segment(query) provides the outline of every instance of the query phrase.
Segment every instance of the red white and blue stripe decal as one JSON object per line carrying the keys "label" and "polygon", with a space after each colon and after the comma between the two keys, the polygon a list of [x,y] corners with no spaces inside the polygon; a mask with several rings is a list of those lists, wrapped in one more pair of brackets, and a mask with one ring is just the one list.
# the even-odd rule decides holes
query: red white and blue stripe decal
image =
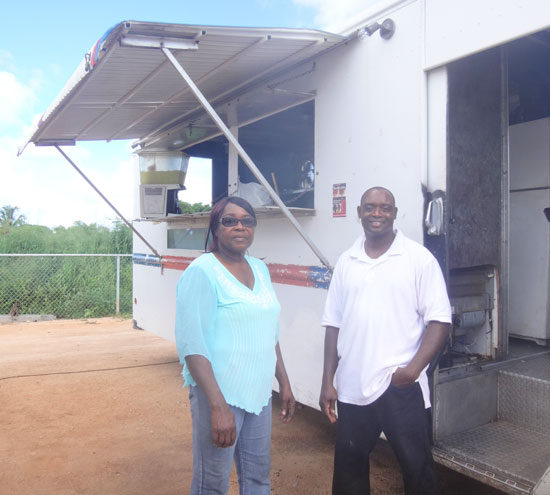
{"label": "red white and blue stripe decal", "polygon": [[138,253],[134,253],[132,257],[133,263],[136,264],[150,266],[161,267],[161,263],[159,257],[155,255],[149,255]]}
{"label": "red white and blue stripe decal", "polygon": [[[273,283],[325,289],[329,286],[331,275],[327,268],[319,266],[311,266],[269,263],[267,265]],[[195,258],[191,257],[173,256],[164,256],[160,259],[158,256],[135,253],[133,256],[133,263],[136,264],[184,271]]]}

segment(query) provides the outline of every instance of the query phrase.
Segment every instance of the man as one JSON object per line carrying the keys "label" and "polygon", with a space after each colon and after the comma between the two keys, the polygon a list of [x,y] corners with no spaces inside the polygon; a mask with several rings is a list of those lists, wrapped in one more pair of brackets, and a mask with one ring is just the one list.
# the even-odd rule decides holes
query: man
{"label": "man", "polygon": [[357,211],[365,233],[338,260],[328,293],[322,325],[326,327],[324,366],[320,406],[331,422],[336,422],[336,401],[338,416],[333,482],[333,495],[370,494],[369,456],[382,430],[393,449],[402,469],[406,495],[436,493],[437,489],[430,441],[429,392],[426,368],[447,339],[452,315],[444,281],[439,264],[427,249],[407,238],[393,226],[397,211],[393,194],[385,188],[375,186],[364,193]]}

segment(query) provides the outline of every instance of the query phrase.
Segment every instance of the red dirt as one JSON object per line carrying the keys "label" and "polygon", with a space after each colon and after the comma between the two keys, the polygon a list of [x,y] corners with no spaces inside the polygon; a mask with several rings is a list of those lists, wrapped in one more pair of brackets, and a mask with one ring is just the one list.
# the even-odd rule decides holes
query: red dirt
{"label": "red dirt", "polygon": [[[188,493],[192,466],[190,415],[187,391],[183,389],[175,345],[145,332],[132,329],[131,320],[106,318],[97,320],[72,320],[0,325],[1,354],[0,359],[0,493],[21,495],[50,494],[104,494],[161,495]],[[297,411],[294,421],[287,426],[274,419],[272,457],[272,494],[322,495],[330,493],[334,429],[318,411],[303,406]],[[395,495],[403,493],[399,470],[388,444],[381,440],[371,458],[373,495]],[[501,493],[440,466],[441,494],[495,495]],[[230,495],[239,494],[234,472],[231,481]],[[274,409],[279,407],[275,396]]]}

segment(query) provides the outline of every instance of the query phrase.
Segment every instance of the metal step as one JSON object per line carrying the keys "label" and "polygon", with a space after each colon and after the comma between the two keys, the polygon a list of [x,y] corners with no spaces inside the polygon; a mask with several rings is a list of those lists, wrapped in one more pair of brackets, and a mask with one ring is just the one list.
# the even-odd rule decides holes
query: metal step
{"label": "metal step", "polygon": [[531,493],[534,486],[550,466],[550,354],[546,354],[531,358],[520,359],[498,371],[497,420],[441,439],[435,444],[434,453],[440,462],[486,482],[490,479],[490,484],[512,494]]}
{"label": "metal step", "polygon": [[510,488],[507,493],[529,493],[532,488],[543,475],[550,464],[550,436],[504,421],[496,421],[444,438],[438,442],[434,451],[434,455],[443,455],[456,463],[472,470],[472,476],[479,478],[480,475],[500,481],[503,490]]}
{"label": "metal step", "polygon": [[512,366],[500,371],[498,375],[498,419],[550,436],[550,355],[545,355],[537,358],[516,363]]}

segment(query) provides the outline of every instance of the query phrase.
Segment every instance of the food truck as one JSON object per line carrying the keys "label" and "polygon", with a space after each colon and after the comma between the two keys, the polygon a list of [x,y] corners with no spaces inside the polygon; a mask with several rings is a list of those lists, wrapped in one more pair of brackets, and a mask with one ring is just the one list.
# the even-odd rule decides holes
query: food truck
{"label": "food truck", "polygon": [[550,493],[550,6],[546,0],[462,0],[383,0],[352,20],[339,34],[306,29],[220,27],[124,21],[109,30],[92,48],[28,140],[38,146],[53,146],[76,167],[66,146],[88,140],[134,139],[136,169],[135,210],[128,222],[135,231],[133,253],[133,316],[136,326],[173,341],[176,282],[189,263],[203,252],[208,213],[180,214],[177,193],[184,188],[187,163],[197,157],[208,159],[212,170],[212,199],[236,194],[252,200],[259,222],[250,254],[266,261],[282,307],[280,341],[295,395],[306,406],[317,407],[322,371],[324,333],[320,320],[332,269],[338,257],[362,233],[356,210],[362,192],[372,186],[387,186],[395,195],[399,210],[396,225],[408,236],[427,247],[435,255],[445,274],[453,310],[453,331],[432,378],[434,455],[438,462],[511,494]]}

